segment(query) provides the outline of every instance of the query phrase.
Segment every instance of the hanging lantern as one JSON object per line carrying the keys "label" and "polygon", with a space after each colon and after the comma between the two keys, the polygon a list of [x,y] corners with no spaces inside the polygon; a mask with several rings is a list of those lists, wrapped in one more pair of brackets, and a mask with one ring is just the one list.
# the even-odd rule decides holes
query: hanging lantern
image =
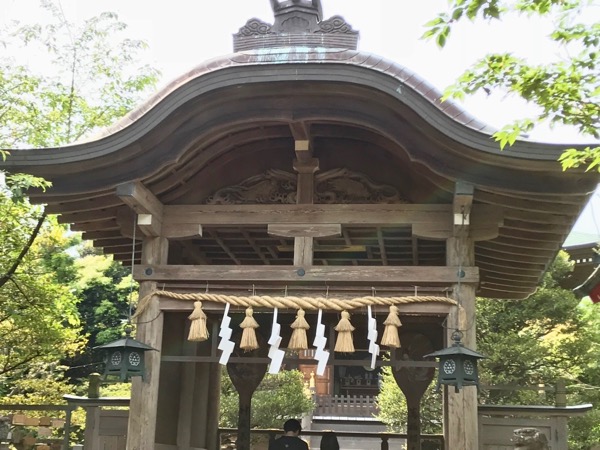
{"label": "hanging lantern", "polygon": [[463,386],[479,386],[478,371],[477,365],[479,360],[487,357],[463,346],[461,341],[462,335],[461,331],[456,331],[451,335],[454,342],[452,346],[423,356],[439,358],[437,388],[438,392],[442,384],[456,387],[454,391],[458,393]]}
{"label": "hanging lantern", "polygon": [[95,347],[95,349],[101,349],[104,353],[105,368],[103,377],[106,381],[111,377],[115,377],[122,382],[127,381],[132,377],[136,376],[140,376],[145,380],[145,371],[144,352],[156,349],[136,340],[131,337],[132,327],[129,323],[125,328],[125,337],[116,341],[110,343]]}

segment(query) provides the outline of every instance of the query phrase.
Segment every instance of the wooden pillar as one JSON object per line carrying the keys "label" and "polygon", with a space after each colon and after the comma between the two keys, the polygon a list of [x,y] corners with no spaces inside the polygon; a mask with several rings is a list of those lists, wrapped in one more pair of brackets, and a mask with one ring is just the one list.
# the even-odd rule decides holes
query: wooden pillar
{"label": "wooden pillar", "polygon": [[207,387],[208,391],[208,402],[206,426],[207,430],[206,439],[206,448],[209,449],[213,448],[215,449],[219,448],[219,435],[218,430],[219,426],[220,406],[221,376],[222,366],[218,363],[209,363],[209,382]]}
{"label": "wooden pillar", "polygon": [[[298,172],[297,191],[297,204],[314,204],[314,174],[319,168],[319,160],[312,158],[302,161],[297,159],[294,163],[294,169]],[[313,237],[294,237],[294,266],[309,266],[313,265]]]}
{"label": "wooden pillar", "polygon": [[[183,363],[182,368],[180,384],[180,404],[178,421],[177,444],[179,449],[189,449],[191,445],[190,442],[190,431],[193,427],[192,424],[194,404],[194,399],[193,395],[197,364],[187,363]],[[183,346],[183,354],[187,356],[192,356],[196,355],[197,347],[197,343],[185,340]]]}
{"label": "wooden pillar", "polygon": [[[477,389],[473,386],[462,387],[459,393],[455,393],[455,389],[446,387],[444,399],[444,422],[445,448],[449,450],[459,449],[464,450],[478,450],[478,442]],[[455,309],[448,317],[446,341],[448,346],[452,343],[451,334],[458,327],[463,333],[463,342],[465,346],[474,350],[476,349],[475,302],[475,285],[460,282],[459,274],[457,274],[457,281],[454,285],[454,297],[460,304],[462,308],[458,314]],[[474,248],[472,239],[465,237],[452,237],[447,240],[447,265],[457,267],[474,266]]]}
{"label": "wooden pillar", "polygon": [[[130,410],[128,426],[127,445],[127,450],[155,450],[155,445],[157,412],[163,325],[163,315],[160,310],[158,298],[153,298],[148,307],[138,318],[137,323],[136,339],[147,344],[159,351],[147,351],[145,355],[146,367],[146,378],[144,382],[140,377],[133,377],[132,384]],[[146,237],[143,242],[142,253],[142,264],[167,264],[168,242],[165,238],[157,237]],[[156,282],[142,281],[140,284],[139,295],[140,300],[156,288]]]}

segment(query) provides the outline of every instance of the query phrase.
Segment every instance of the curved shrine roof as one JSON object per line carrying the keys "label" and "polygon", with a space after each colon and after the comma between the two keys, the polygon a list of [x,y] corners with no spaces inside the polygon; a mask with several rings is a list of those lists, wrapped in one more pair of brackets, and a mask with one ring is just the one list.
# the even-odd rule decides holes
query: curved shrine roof
{"label": "curved shrine roof", "polygon": [[[450,102],[441,102],[440,93],[412,72],[380,57],[350,49],[304,46],[285,47],[267,46],[209,60],[177,79],[116,124],[88,141],[56,149],[14,150],[0,168],[43,176],[54,183],[47,193],[32,192],[32,201],[48,204],[47,212],[61,214],[61,220],[123,262],[130,259],[132,212],[114,190],[122,183],[139,180],[163,205],[188,205],[202,203],[217,191],[272,170],[293,172],[294,140],[308,140],[323,172],[343,168],[396,189],[408,204],[451,204],[457,181],[474,185],[473,204],[495,207],[502,219],[499,236],[475,244],[475,260],[482,278],[478,295],[501,298],[522,298],[530,294],[560,247],[598,181],[598,175],[577,170],[562,171],[556,160],[566,146],[518,140],[510,149],[500,152],[491,129]],[[394,265],[444,265],[446,245],[438,240],[415,238],[406,227],[376,228],[346,227],[340,241],[323,238],[315,244],[324,250],[315,255],[315,264]],[[223,229],[206,229],[202,239],[173,243],[170,256],[180,264],[291,264],[288,241],[269,236],[264,225]],[[336,245],[355,248],[345,256],[332,250]],[[287,2],[293,10],[298,2]]]}

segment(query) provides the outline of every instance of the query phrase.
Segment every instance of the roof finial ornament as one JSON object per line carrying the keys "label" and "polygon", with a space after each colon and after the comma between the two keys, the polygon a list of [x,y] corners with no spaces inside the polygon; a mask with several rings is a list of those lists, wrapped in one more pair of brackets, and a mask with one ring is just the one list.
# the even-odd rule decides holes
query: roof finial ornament
{"label": "roof finial ornament", "polygon": [[272,48],[280,48],[284,49],[296,47],[307,48],[326,48],[356,50],[359,36],[358,32],[340,16],[334,16],[324,21],[321,0],[269,0],[274,16],[274,24],[269,24],[257,18],[250,19],[234,36],[234,52]]}
{"label": "roof finial ornament", "polygon": [[271,7],[275,15],[288,8],[295,6],[301,6],[310,7],[317,11],[318,20],[320,21],[323,19],[322,10],[322,4],[320,0],[286,0],[282,1],[276,0],[271,0]]}

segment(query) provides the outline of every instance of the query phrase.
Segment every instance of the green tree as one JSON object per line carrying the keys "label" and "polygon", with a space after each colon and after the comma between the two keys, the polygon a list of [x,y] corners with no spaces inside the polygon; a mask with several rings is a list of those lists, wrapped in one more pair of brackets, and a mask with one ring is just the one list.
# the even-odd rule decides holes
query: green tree
{"label": "green tree", "polygon": [[[489,358],[482,361],[480,375],[483,385],[553,386],[560,377],[567,382],[569,404],[591,403],[595,405],[600,397],[600,376],[597,369],[600,352],[599,318],[592,306],[579,301],[571,291],[561,287],[561,283],[568,275],[571,269],[566,254],[561,253],[546,273],[540,286],[534,294],[523,300],[477,299],[478,319],[477,328],[478,350]],[[584,417],[571,418],[569,422],[570,435],[569,449],[587,450],[591,444],[600,442],[600,429],[597,425],[600,414],[600,408],[596,408]],[[483,403],[500,404],[554,404],[554,395],[552,391],[523,390],[512,391],[482,390],[479,401]]]}
{"label": "green tree", "polygon": [[[256,428],[273,428],[280,429],[284,421],[290,418],[299,418],[313,410],[314,405],[304,386],[302,373],[296,370],[284,370],[276,374],[266,374],[263,380],[252,397],[252,412],[251,427]],[[221,384],[220,426],[237,428],[239,398],[236,390],[224,370],[222,377]]]}
{"label": "green tree", "polygon": [[[445,97],[461,98],[478,91],[490,92],[495,90],[516,95],[539,106],[539,113],[530,118],[519,120],[507,125],[494,135],[502,148],[515,142],[518,137],[542,122],[572,126],[576,127],[582,135],[586,135],[596,142],[600,137],[600,23],[589,19],[597,16],[597,4],[588,0],[451,0],[448,12],[442,13],[428,23],[424,37],[434,38],[439,46],[443,47],[457,22],[466,19],[474,20],[478,19],[499,20],[512,13],[551,18],[556,26],[549,38],[560,45],[564,51],[547,64],[532,64],[522,57],[508,53],[487,55],[462,74],[456,83],[446,90]],[[582,149],[565,149],[560,159],[564,169],[587,165],[587,170],[600,170],[600,146],[592,145]]]}
{"label": "green tree", "polygon": [[128,112],[155,87],[159,72],[146,65],[140,65],[139,54],[147,47],[143,41],[130,39],[124,36],[126,25],[119,21],[116,14],[107,12],[87,20],[81,25],[70,23],[55,2],[44,0],[41,5],[49,13],[51,22],[46,25],[30,25],[14,24],[1,35],[0,40],[14,52],[19,51],[26,58],[34,52],[43,60],[45,54],[49,63],[43,67],[31,67],[13,58],[0,60],[0,148],[57,147],[86,137],[99,128],[109,126]]}
{"label": "green tree", "polygon": [[0,340],[2,347],[0,354],[0,375],[5,391],[10,380],[20,379],[35,364],[51,364],[66,355],[74,355],[81,347],[83,342],[80,336],[79,316],[76,307],[76,299],[65,284],[59,283],[46,263],[48,254],[64,245],[62,228],[52,219],[40,220],[40,208],[29,205],[26,201],[16,202],[4,190],[0,195],[0,254],[4,255],[0,260],[0,272],[2,280],[0,284]]}
{"label": "green tree", "polygon": [[[386,424],[387,429],[392,432],[401,433],[406,433],[407,419],[408,410],[405,397],[393,376],[391,367],[384,367],[382,370],[382,379],[380,392],[377,397],[378,413],[377,418]],[[421,432],[424,434],[438,434],[442,432],[442,401],[441,392],[435,392],[436,383],[435,379],[427,389],[421,401]]]}
{"label": "green tree", "polygon": [[[105,13],[77,25],[69,22],[62,12],[59,2],[44,0],[40,3],[50,18],[46,25],[26,25],[15,23],[0,32],[0,45],[10,50],[3,53],[17,56],[0,58],[0,150],[0,157],[10,157],[10,148],[56,147],[89,137],[98,129],[111,124],[130,110],[154,88],[158,77],[157,71],[140,63],[138,58],[146,46],[143,42],[126,38],[125,25],[112,13]],[[65,368],[55,363],[74,356],[81,348],[84,336],[80,326],[76,295],[80,296],[86,334],[96,341],[107,340],[115,335],[115,318],[123,309],[125,287],[119,286],[124,276],[117,264],[110,263],[102,275],[106,278],[90,277],[88,286],[76,281],[83,270],[66,251],[73,243],[65,227],[59,227],[54,217],[47,217],[42,208],[30,205],[24,195],[29,187],[47,188],[50,183],[21,174],[6,174],[6,187],[0,195],[0,244],[3,257],[0,263],[0,333],[4,338],[0,355],[0,375],[4,392],[32,397],[35,380],[62,381]],[[45,60],[48,64],[36,66],[27,63]]]}
{"label": "green tree", "polygon": [[[547,272],[535,293],[523,300],[503,300],[479,298],[477,302],[478,317],[477,322],[477,334],[478,350],[489,358],[481,362],[481,378],[485,384],[506,384],[527,385],[552,384],[560,377],[577,380],[588,359],[588,330],[577,299],[572,291],[562,288],[560,284],[570,273],[571,267],[566,254],[561,253]],[[491,393],[481,397],[482,401],[499,402],[498,394]]]}
{"label": "green tree", "polygon": [[104,344],[122,337],[123,326],[128,317],[130,299],[133,303],[137,298],[137,284],[132,282],[130,269],[102,254],[90,246],[80,247],[82,254],[73,263],[76,277],[70,285],[73,292],[79,300],[78,309],[82,324],[83,332],[87,337],[88,343],[84,350],[68,360],[67,365],[75,367],[67,372],[71,378],[84,378],[91,373],[99,370],[99,362],[97,354],[92,350],[95,346]]}
{"label": "green tree", "polygon": [[[481,404],[496,404],[549,405],[554,404],[554,392],[542,389],[522,390],[501,390],[485,389],[485,386],[511,385],[525,387],[554,386],[558,379],[563,379],[567,382],[569,404],[591,403],[597,405],[600,398],[600,320],[596,307],[589,300],[581,302],[574,295],[572,291],[561,287],[573,269],[565,252],[561,252],[548,270],[535,293],[523,300],[506,300],[477,298],[477,350],[488,357],[480,362],[480,380],[483,387],[478,397]],[[385,369],[381,391],[378,397],[379,417],[392,431],[404,431],[406,424],[406,402],[389,369]],[[600,408],[596,407],[593,411],[582,417],[573,418],[569,420],[570,437],[569,448],[576,450],[589,450],[591,445],[600,442]],[[437,433],[441,414],[441,396],[432,396],[431,385],[422,403],[422,423],[424,432]]]}

